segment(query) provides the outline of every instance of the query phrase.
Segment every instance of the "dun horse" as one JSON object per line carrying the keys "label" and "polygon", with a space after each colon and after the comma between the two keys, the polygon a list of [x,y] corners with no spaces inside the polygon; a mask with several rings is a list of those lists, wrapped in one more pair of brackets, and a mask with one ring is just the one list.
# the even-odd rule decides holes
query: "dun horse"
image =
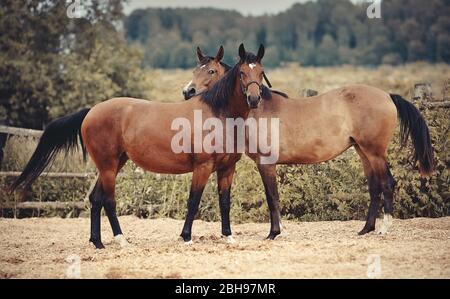
{"label": "dun horse", "polygon": [[[192,124],[195,110],[201,110],[204,117],[215,117],[225,122],[225,118],[247,118],[251,109],[257,106],[261,100],[267,96],[261,84],[261,61],[264,55],[264,46],[260,47],[257,55],[245,51],[242,44],[239,49],[240,61],[231,69],[210,89],[200,96],[195,96],[192,100],[179,103],[169,103],[153,102],[130,98],[114,98],[98,104],[90,109],[84,109],[77,113],[57,119],[49,124],[40,139],[37,147],[30,160],[21,174],[10,187],[12,191],[21,186],[29,187],[51,162],[59,152],[68,151],[76,147],[79,140],[82,146],[84,154],[88,153],[98,169],[99,176],[95,187],[89,197],[91,204],[91,235],[90,240],[96,248],[104,248],[101,240],[100,219],[102,207],[104,208],[116,240],[122,245],[126,245],[127,241],[123,236],[116,213],[115,187],[117,174],[129,159],[145,170],[159,173],[176,174],[193,172],[191,188],[189,196],[187,217],[181,235],[186,243],[190,243],[192,226],[204,188],[211,173],[217,170],[221,212],[223,223],[222,231],[225,236],[231,236],[229,225],[230,190],[236,162],[241,158],[241,153],[208,153],[204,151],[197,153],[174,153],[171,143],[176,132],[171,129],[172,121],[178,118],[188,119]],[[214,59],[214,63],[218,63],[222,57],[219,50],[219,55]],[[248,65],[257,63],[259,67],[249,69]]]}
{"label": "dun horse", "polygon": [[[258,109],[252,110],[249,117],[258,118],[280,118],[279,143],[279,158],[277,164],[310,164],[324,162],[335,158],[353,146],[360,157],[368,184],[371,201],[365,226],[358,234],[363,235],[375,230],[375,224],[383,194],[384,220],[379,232],[383,234],[387,232],[392,222],[393,198],[395,183],[387,162],[387,148],[393,137],[397,124],[397,117],[400,121],[400,134],[401,144],[405,145],[410,135],[415,149],[414,159],[419,162],[420,173],[424,176],[431,175],[433,168],[433,152],[428,127],[423,117],[415,106],[398,95],[389,94],[377,88],[363,85],[356,85],[340,88],[311,98],[288,99],[280,93],[274,92],[271,101],[263,101]],[[260,163],[261,154],[246,154],[256,162],[262,179],[270,212],[271,227],[268,239],[274,239],[281,231],[279,199],[276,177],[276,165],[264,165]],[[191,82],[191,92],[195,95],[195,87],[198,81],[194,73],[194,78]]]}

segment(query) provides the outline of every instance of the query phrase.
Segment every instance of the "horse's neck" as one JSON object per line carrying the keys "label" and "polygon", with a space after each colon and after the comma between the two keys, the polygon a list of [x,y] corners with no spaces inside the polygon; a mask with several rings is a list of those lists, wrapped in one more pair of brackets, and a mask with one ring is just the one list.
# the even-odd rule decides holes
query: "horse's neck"
{"label": "horse's neck", "polygon": [[250,112],[250,108],[249,108],[244,95],[241,89],[239,84],[237,83],[234,91],[228,103],[228,105],[226,113],[226,117],[235,118],[240,118],[247,119],[248,116]]}

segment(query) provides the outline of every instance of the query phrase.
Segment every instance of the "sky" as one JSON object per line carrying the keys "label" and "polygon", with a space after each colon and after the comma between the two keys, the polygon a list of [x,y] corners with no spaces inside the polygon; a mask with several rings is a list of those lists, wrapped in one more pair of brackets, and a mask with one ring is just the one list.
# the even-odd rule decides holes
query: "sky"
{"label": "sky", "polygon": [[275,14],[279,12],[284,11],[291,7],[294,3],[301,2],[306,2],[309,0],[129,0],[129,3],[126,5],[124,10],[127,15],[137,8],[158,7],[164,8],[169,7],[187,7],[191,8],[208,7],[212,7],[220,9],[236,10],[244,15],[251,15],[255,16],[267,14]]}

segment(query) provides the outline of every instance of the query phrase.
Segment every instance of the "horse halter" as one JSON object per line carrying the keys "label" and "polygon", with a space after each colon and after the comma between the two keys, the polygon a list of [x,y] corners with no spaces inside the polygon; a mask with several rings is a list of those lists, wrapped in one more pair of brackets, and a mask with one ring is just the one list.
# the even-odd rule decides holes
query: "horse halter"
{"label": "horse halter", "polygon": [[[240,74],[240,78],[241,88],[244,95],[247,95],[248,87],[253,84],[257,84],[259,88],[261,95],[262,93],[262,88],[263,88],[262,84],[261,84],[256,81],[251,81],[244,85],[242,78],[242,74]],[[272,89],[272,85],[268,79],[264,71],[263,73],[263,77],[270,89],[271,87]]]}
{"label": "horse halter", "polygon": [[251,81],[245,85],[243,84],[242,77],[240,81],[241,83],[241,87],[243,94],[247,96],[248,87],[253,84],[259,85],[258,86],[260,93],[262,93],[262,85],[260,84],[256,81]]}

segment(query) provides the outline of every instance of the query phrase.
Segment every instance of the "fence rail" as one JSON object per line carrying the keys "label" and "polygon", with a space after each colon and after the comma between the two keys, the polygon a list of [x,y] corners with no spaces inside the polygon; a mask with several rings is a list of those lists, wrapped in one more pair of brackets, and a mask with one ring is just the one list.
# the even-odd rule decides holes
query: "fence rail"
{"label": "fence rail", "polygon": [[[60,172],[62,173],[54,172],[45,172],[41,174],[43,175],[42,176],[49,178],[90,178],[95,176],[95,173],[70,173]],[[21,172],[10,171],[8,172],[0,172],[0,177],[15,177],[20,176]]]}
{"label": "fence rail", "polygon": [[2,125],[0,125],[0,133],[15,135],[22,136],[26,136],[39,137],[42,135],[43,131],[39,130],[27,129],[23,128],[13,127]]}
{"label": "fence rail", "polygon": [[428,108],[450,108],[450,101],[443,101],[441,102],[432,102],[424,103],[424,106]]}
{"label": "fence rail", "polygon": [[77,202],[33,202],[27,201],[29,202],[20,202],[16,203],[12,202],[0,203],[0,209],[35,209],[39,210],[52,209],[56,210],[75,209],[83,210],[88,207],[88,203],[83,201]]}
{"label": "fence rail", "polygon": [[[55,172],[43,172],[39,177],[54,178],[94,178],[98,175],[95,173],[77,173]],[[138,179],[142,179],[146,177],[146,172],[137,172],[131,175],[119,173],[117,177],[119,179],[131,179],[129,180]],[[0,172],[0,177],[15,177],[19,176],[22,172],[10,171]],[[175,175],[175,178],[182,179],[182,175]],[[161,175],[157,176],[161,178]]]}

